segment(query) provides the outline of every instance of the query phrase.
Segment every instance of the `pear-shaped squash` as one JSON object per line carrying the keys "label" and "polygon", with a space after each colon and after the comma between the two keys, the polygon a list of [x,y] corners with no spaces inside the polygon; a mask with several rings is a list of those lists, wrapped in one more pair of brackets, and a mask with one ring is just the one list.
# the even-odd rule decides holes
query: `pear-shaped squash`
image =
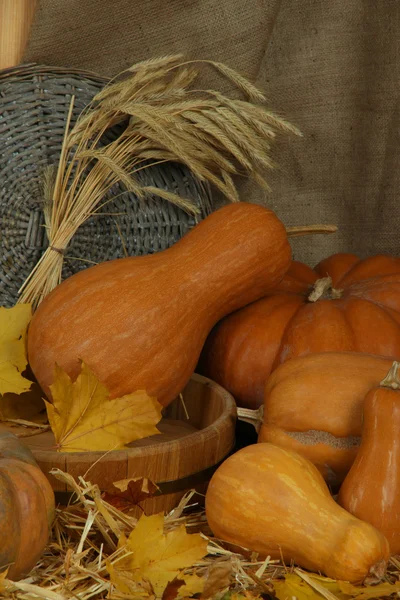
{"label": "pear-shaped squash", "polygon": [[344,508],[361,519],[372,524],[384,534],[388,540],[392,554],[400,554],[400,445],[399,441],[400,431],[400,376],[399,372],[400,363],[394,362],[388,374],[378,387],[371,390],[366,396],[363,409],[363,423],[361,444],[356,458],[339,492],[338,501]]}
{"label": "pear-shaped squash", "polygon": [[361,582],[371,574],[384,574],[390,548],[385,537],[369,524],[363,522],[349,514],[334,501],[321,475],[312,463],[296,453],[270,444],[256,444],[243,449],[226,460],[213,475],[206,496],[206,511],[208,522],[215,536],[259,553],[261,557],[282,558],[287,562],[294,560],[298,565],[314,571],[320,571],[332,578],[354,582]]}
{"label": "pear-shaped squash", "polygon": [[263,298],[226,317],[212,331],[206,343],[201,360],[201,372],[217,382],[231,392],[240,406],[255,408],[262,404],[265,383],[270,373],[280,364],[292,358],[311,353],[353,351],[391,357],[400,357],[400,258],[378,255],[363,260],[353,254],[336,254],[321,262],[314,270],[304,264],[294,261],[280,284]]}
{"label": "pear-shaped squash", "polygon": [[260,297],[279,282],[290,265],[291,253],[285,228],[273,212],[263,207],[247,203],[239,203],[226,206],[211,214],[169,249],[152,255],[119,259],[88,268],[64,281],[43,301],[34,315],[28,331],[28,352],[30,365],[41,387],[49,396],[55,363],[61,366],[72,378],[76,378],[80,368],[80,359],[87,363],[114,398],[144,388],[166,406],[183,389],[193,372],[206,337],[215,323],[228,313]]}
{"label": "pear-shaped squash", "polygon": [[55,509],[54,494],[49,482],[36,463],[30,451],[12,434],[0,429],[0,571],[8,570],[7,578],[16,580],[28,574],[37,562],[47,543]]}
{"label": "pear-shaped squash", "polygon": [[358,353],[342,353],[311,354],[293,359],[279,366],[270,376],[265,387],[264,412],[258,442],[269,442],[298,452],[316,465],[328,483],[335,487],[342,482],[349,470],[357,454],[361,438],[362,424],[362,413],[365,396],[372,387],[378,385],[392,364],[391,359]]}

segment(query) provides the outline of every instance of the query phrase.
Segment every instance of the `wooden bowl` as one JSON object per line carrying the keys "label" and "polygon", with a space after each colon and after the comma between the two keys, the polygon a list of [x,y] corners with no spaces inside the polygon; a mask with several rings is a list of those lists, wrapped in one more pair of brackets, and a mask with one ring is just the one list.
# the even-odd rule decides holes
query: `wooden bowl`
{"label": "wooden bowl", "polygon": [[49,432],[22,439],[32,452],[56,492],[68,492],[67,487],[50,474],[51,469],[57,468],[75,477],[84,476],[86,480],[98,485],[102,491],[108,489],[114,482],[128,478],[147,477],[159,486],[161,494],[145,501],[141,505],[147,514],[170,510],[175,507],[186,492],[191,489],[204,492],[211,477],[216,468],[229,454],[233,448],[235,440],[236,406],[232,396],[220,386],[206,377],[194,374],[182,393],[184,403],[178,398],[164,410],[165,414],[158,427],[162,433],[134,442],[126,449],[109,452],[88,452],[64,453],[53,450],[55,442],[53,434]]}

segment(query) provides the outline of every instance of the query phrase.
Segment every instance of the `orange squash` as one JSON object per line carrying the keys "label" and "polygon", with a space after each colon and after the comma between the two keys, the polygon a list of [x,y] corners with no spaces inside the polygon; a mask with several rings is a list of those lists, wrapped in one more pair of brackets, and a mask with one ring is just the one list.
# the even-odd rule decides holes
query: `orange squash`
{"label": "orange squash", "polygon": [[12,434],[0,429],[0,571],[8,570],[8,578],[15,580],[19,579],[28,574],[40,557],[47,543],[54,515],[55,508],[53,491],[47,479],[36,463],[30,451]]}
{"label": "orange squash", "polygon": [[228,316],[217,325],[209,336],[201,360],[201,372],[219,383],[232,393],[240,406],[255,408],[262,404],[265,381],[274,368],[289,359],[310,353],[352,351],[400,358],[400,259],[387,256],[376,256],[363,260],[352,254],[336,254],[321,262],[314,270],[299,262],[293,262],[287,274],[273,292],[256,302]]}
{"label": "orange squash", "polygon": [[380,385],[369,392],[365,399],[363,411],[363,424],[361,444],[356,458],[339,492],[338,501],[344,508],[359,518],[372,524],[384,534],[388,540],[392,554],[400,554],[400,446],[399,442],[400,422],[400,377],[398,371],[400,363],[394,362],[390,371]]}
{"label": "orange squash", "polygon": [[144,388],[166,406],[184,387],[194,370],[205,339],[215,323],[228,313],[264,295],[270,287],[277,285],[290,265],[291,252],[284,226],[271,210],[253,204],[240,203],[226,206],[213,213],[169,249],[152,255],[119,259],[88,268],[64,281],[41,304],[32,319],[28,334],[28,352],[30,365],[41,387],[49,396],[56,362],[74,379],[80,368],[79,359],[85,360],[114,398]]}
{"label": "orange squash", "polygon": [[208,522],[215,536],[222,539],[259,553],[261,557],[282,558],[287,562],[292,561],[305,568],[315,571],[320,571],[331,578],[359,583],[372,573],[383,575],[389,554],[388,542],[383,535],[370,525],[352,516],[334,502],[322,477],[314,465],[296,453],[270,444],[256,444],[245,448],[230,457],[220,466],[211,479],[206,496],[206,511]]}
{"label": "orange squash", "polygon": [[371,387],[376,386],[388,371],[392,362],[390,359],[358,353],[322,353],[307,355],[293,359],[279,366],[270,376],[265,387],[264,412],[263,421],[258,438],[258,442],[269,442],[298,452],[316,465],[328,483],[335,487],[342,482],[357,455],[362,428],[362,414],[364,399]]}

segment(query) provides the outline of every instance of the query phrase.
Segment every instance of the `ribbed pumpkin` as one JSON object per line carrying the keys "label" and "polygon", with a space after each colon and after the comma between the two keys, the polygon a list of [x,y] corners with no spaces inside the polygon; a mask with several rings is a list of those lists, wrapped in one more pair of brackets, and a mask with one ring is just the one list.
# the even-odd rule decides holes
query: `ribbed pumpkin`
{"label": "ribbed pumpkin", "polygon": [[12,434],[0,429],[0,570],[4,571],[8,566],[8,578],[15,580],[19,579],[28,574],[40,557],[47,543],[55,509],[54,495],[49,482],[36,463],[30,451]]}
{"label": "ribbed pumpkin", "polygon": [[353,351],[400,358],[400,259],[381,255],[362,260],[353,254],[336,254],[321,262],[314,270],[300,262],[293,262],[287,274],[271,294],[225,318],[214,328],[207,341],[201,360],[201,372],[219,383],[233,394],[239,405],[254,408],[262,404],[265,381],[275,367],[288,359],[306,354],[333,351]]}
{"label": "ribbed pumpkin", "polygon": [[400,447],[399,443],[400,421],[400,386],[399,363],[395,362],[390,371],[380,385],[369,392],[365,399],[363,409],[363,424],[361,444],[356,458],[339,492],[338,501],[340,505],[359,518],[373,525],[383,533],[388,540],[392,554],[400,554]]}
{"label": "ribbed pumpkin", "polygon": [[294,450],[314,463],[326,479],[333,487],[341,483],[348,472],[357,454],[360,442],[362,427],[362,413],[365,396],[372,387],[377,386],[389,369],[392,363],[390,359],[359,353],[322,353],[307,355],[290,360],[279,366],[270,376],[265,387],[264,412],[263,421],[258,438],[258,442],[269,442],[288,449]]}
{"label": "ribbed pumpkin", "polygon": [[108,389],[113,398],[144,388],[164,405],[172,401],[186,384],[193,372],[206,337],[215,323],[225,315],[259,298],[280,281],[290,265],[291,253],[285,228],[271,210],[253,204],[239,203],[226,206],[211,214],[171,248],[152,255],[119,259],[88,268],[64,281],[41,304],[32,319],[28,334],[28,352],[30,365],[42,388],[49,394],[56,362],[74,379],[80,368],[79,358],[84,360]]}
{"label": "ribbed pumpkin", "polygon": [[314,571],[321,571],[329,577],[359,583],[372,573],[383,575],[389,554],[389,545],[384,536],[373,527],[349,514],[334,501],[322,477],[314,465],[298,454],[269,444],[257,444],[245,448],[230,457],[220,466],[211,479],[206,496],[206,512],[209,525],[217,537],[259,553],[260,557],[283,558],[288,563],[293,560],[299,565]]}

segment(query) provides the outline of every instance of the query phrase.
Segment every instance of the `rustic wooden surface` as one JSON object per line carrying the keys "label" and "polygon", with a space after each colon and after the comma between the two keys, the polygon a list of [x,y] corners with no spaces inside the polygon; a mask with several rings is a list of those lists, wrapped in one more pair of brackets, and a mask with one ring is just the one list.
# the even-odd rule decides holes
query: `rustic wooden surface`
{"label": "rustic wooden surface", "polygon": [[36,7],[36,0],[0,0],[0,69],[6,68],[17,65],[21,62],[29,36],[32,22]]}
{"label": "rustic wooden surface", "polygon": [[[75,477],[84,476],[86,480],[98,484],[101,490],[105,490],[118,480],[143,476],[158,484],[168,482],[176,482],[180,488],[179,480],[201,472],[218,463],[227,456],[234,446],[235,438],[236,407],[233,398],[227,391],[207,378],[194,374],[182,394],[184,403],[178,398],[165,410],[165,416],[159,426],[161,434],[132,443],[128,449],[109,452],[92,452],[62,453],[54,450],[55,441],[52,433],[48,432],[23,439],[33,453],[39,465],[48,478],[56,492],[66,492],[68,488],[50,474],[51,469],[57,468]],[[147,514],[173,509],[190,485],[186,489],[156,497],[146,501],[143,505]],[[195,488],[204,493],[205,488],[204,483]],[[189,417],[187,420],[184,404]]]}

